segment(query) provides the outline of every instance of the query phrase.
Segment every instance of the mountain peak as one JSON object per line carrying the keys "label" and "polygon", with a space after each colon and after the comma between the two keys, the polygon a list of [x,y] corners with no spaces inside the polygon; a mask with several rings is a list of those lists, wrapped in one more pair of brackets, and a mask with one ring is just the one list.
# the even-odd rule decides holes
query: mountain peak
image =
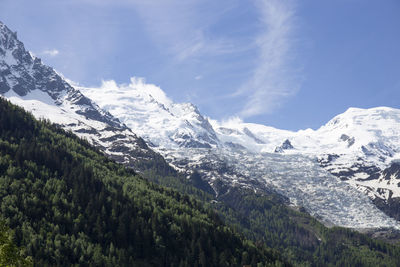
{"label": "mountain peak", "polygon": [[340,128],[363,127],[370,127],[375,128],[374,125],[378,124],[382,124],[382,126],[390,126],[389,124],[392,122],[400,123],[400,110],[398,109],[387,107],[376,107],[367,109],[350,107],[345,112],[340,114],[336,116],[332,119],[325,125],[319,129],[333,129]]}
{"label": "mountain peak", "polygon": [[17,39],[17,34],[16,32],[12,32],[4,23],[0,21],[0,36],[3,37],[9,36],[13,38],[13,39]]}
{"label": "mountain peak", "polygon": [[142,166],[137,166],[137,157],[144,159],[150,159],[156,154],[124,124],[107,112],[101,109],[91,100],[83,95],[80,91],[73,87],[60,75],[52,68],[43,64],[39,58],[33,57],[29,51],[25,50],[23,43],[19,41],[14,33],[1,22],[0,27],[0,94],[6,97],[13,103],[23,107],[32,113],[35,117],[48,119],[67,130],[71,130],[80,137],[86,139],[118,162],[122,162],[131,167],[142,168]]}
{"label": "mountain peak", "polygon": [[368,113],[385,112],[396,112],[400,111],[400,110],[395,108],[384,106],[377,106],[379,107],[366,108],[350,107],[343,113],[341,114],[351,114],[364,113]]}
{"label": "mountain peak", "polygon": [[213,128],[207,119],[200,112],[196,106],[190,103],[174,103],[171,99],[167,97],[163,90],[156,85],[145,83],[144,79],[138,78],[131,78],[131,83],[118,85],[113,81],[104,82],[100,88],[88,88],[80,87],[84,94],[91,98],[100,106],[118,118],[155,147],[162,149],[167,148],[187,147],[198,148],[207,148],[218,146],[219,141]]}
{"label": "mountain peak", "polygon": [[50,67],[43,64],[39,58],[33,57],[31,53],[25,49],[24,44],[18,40],[16,33],[11,31],[5,24],[1,23],[0,26],[0,94],[4,94],[11,90],[20,96],[24,96],[33,90],[39,89],[47,94],[56,101],[60,100],[59,98],[69,93],[74,93],[74,89],[59,75]]}
{"label": "mountain peak", "polygon": [[17,48],[24,49],[24,47],[23,43],[18,40],[17,33],[10,30],[5,24],[0,21],[0,49],[7,50],[13,50]]}
{"label": "mountain peak", "polygon": [[3,59],[5,62],[5,64],[1,64],[0,69],[0,73],[7,72],[5,65],[12,66],[18,65],[24,63],[33,64],[33,59],[29,53],[25,49],[23,43],[18,40],[16,32],[12,32],[6,25],[0,22],[0,59]]}

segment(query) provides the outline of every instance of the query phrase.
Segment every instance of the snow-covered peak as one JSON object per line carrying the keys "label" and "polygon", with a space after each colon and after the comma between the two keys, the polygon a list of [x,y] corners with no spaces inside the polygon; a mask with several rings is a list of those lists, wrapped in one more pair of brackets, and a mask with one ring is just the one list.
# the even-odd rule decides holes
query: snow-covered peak
{"label": "snow-covered peak", "polygon": [[[386,107],[381,107],[368,109],[350,108],[345,112],[335,117],[317,130],[308,129],[296,131],[290,131],[278,129],[264,125],[244,122],[239,118],[233,118],[225,121],[209,120],[203,116],[195,106],[189,103],[177,104],[172,102],[159,87],[146,83],[142,80],[132,79],[130,85],[117,85],[114,81],[104,82],[101,88],[80,88],[83,92],[101,106],[126,124],[154,147],[179,169],[183,169],[189,158],[178,160],[188,153],[196,158],[195,154],[210,156],[212,149],[217,147],[216,151],[226,150],[241,153],[248,152],[266,157],[295,157],[304,156],[312,159],[327,171],[373,198],[383,196],[378,193],[384,190],[391,190],[393,196],[400,196],[400,188],[396,189],[372,177],[379,177],[379,172],[387,168],[393,160],[400,159],[400,110]],[[199,160],[195,160],[190,164],[196,168],[201,165]]]}
{"label": "snow-covered peak", "polygon": [[70,91],[74,89],[66,83],[53,69],[43,64],[39,58],[33,56],[30,52],[26,50],[22,42],[17,39],[17,34],[8,29],[4,24],[0,23],[0,95],[12,90],[20,96],[24,96],[31,91],[37,89],[47,92],[54,100],[61,97],[63,91]]}
{"label": "snow-covered peak", "polygon": [[400,144],[400,110],[384,107],[368,109],[351,108],[334,118],[317,130],[308,129],[295,132],[252,123],[246,123],[237,118],[225,121],[207,120],[194,105],[187,103],[176,104],[171,101],[160,88],[154,85],[145,83],[143,79],[132,78],[130,84],[117,85],[114,81],[105,81],[100,88],[80,88],[84,93],[102,107],[118,118],[160,151],[164,150],[191,147],[205,148],[226,146],[231,148],[246,149],[254,153],[268,153],[303,154],[323,160],[327,156],[339,166],[331,173],[340,172],[345,168],[350,169],[356,164],[365,164],[383,169],[387,167],[393,159],[400,158],[399,150]]}
{"label": "snow-covered peak", "polygon": [[[399,145],[400,141],[399,137],[400,131],[400,110],[387,107],[377,107],[368,109],[350,108],[345,112],[335,117],[315,132],[318,138],[324,136],[325,143],[337,144],[338,148],[350,151],[360,151],[375,143],[380,144],[384,144],[389,148],[396,149]],[[337,153],[340,151],[334,151]]]}
{"label": "snow-covered peak", "polygon": [[[246,123],[237,118],[221,122],[207,120],[192,103],[175,103],[157,86],[145,83],[144,79],[132,78],[129,84],[118,85],[115,81],[105,81],[100,88],[85,88],[72,84],[27,51],[14,33],[0,23],[0,94],[30,111],[37,117],[47,118],[82,137],[87,139],[111,157],[128,166],[141,168],[142,164],[137,165],[137,159],[151,159],[155,154],[134,132],[138,134],[163,155],[176,169],[189,171],[196,169],[218,194],[218,182],[260,190],[271,187],[289,198],[292,203],[303,206],[312,214],[320,216],[323,220],[350,227],[365,227],[398,226],[394,222],[378,212],[367,198],[353,189],[355,188],[369,196],[387,199],[391,196],[400,197],[400,192],[397,180],[398,167],[393,167],[380,175],[377,171],[385,169],[392,161],[399,158],[400,141],[399,110],[387,108],[361,109],[352,108],[338,116],[317,130],[286,131],[258,124]],[[90,99],[76,89],[81,89]],[[116,118],[125,123],[121,124]]]}
{"label": "snow-covered peak", "polygon": [[125,97],[129,97],[140,98],[148,102],[156,102],[161,105],[168,109],[172,103],[172,102],[166,95],[163,90],[155,85],[151,84],[147,84],[143,78],[132,77],[129,84],[124,84],[118,85],[114,80],[103,81],[101,86],[98,89],[105,92],[105,95],[116,94],[124,95]]}
{"label": "snow-covered peak", "polygon": [[355,108],[350,108],[342,114],[336,116],[325,125],[320,128],[321,131],[328,130],[346,130],[350,129],[359,128],[365,129],[369,128],[373,129],[379,126],[384,128],[379,130],[387,130],[391,128],[397,123],[400,123],[400,110],[392,108],[386,107],[378,107],[374,108],[367,109]]}
{"label": "snow-covered peak", "polygon": [[16,49],[19,45],[22,45],[22,43],[18,41],[16,32],[12,32],[5,24],[0,21],[0,48],[4,50],[12,50]]}
{"label": "snow-covered peak", "polygon": [[[25,49],[23,43],[18,40],[16,32],[12,32],[6,25],[0,22],[0,57],[7,65],[12,66],[16,66],[20,64],[24,65],[33,63],[35,59]],[[1,70],[0,71],[4,71],[4,63],[3,66],[0,66]]]}
{"label": "snow-covered peak", "polygon": [[[69,81],[50,67],[43,64],[41,60],[25,49],[23,43],[17,39],[17,35],[8,29],[4,24],[0,22],[0,94],[15,104],[21,106],[38,118],[45,118],[67,130],[72,131],[80,137],[86,139],[116,161],[123,163],[140,171],[143,170],[143,164],[138,164],[138,159],[151,161],[156,154],[148,148],[144,141],[135,134],[124,124],[107,112],[101,109],[90,99],[86,97],[78,90],[69,84]],[[155,88],[151,93],[159,101],[168,102],[166,97],[161,94]]]}
{"label": "snow-covered peak", "polygon": [[131,78],[131,83],[127,84],[117,85],[115,81],[107,81],[103,82],[100,88],[92,88],[78,87],[83,93],[95,101],[98,105],[117,117],[134,131],[146,140],[150,144],[160,150],[165,149],[171,149],[181,147],[189,147],[208,148],[218,146],[219,142],[215,132],[207,119],[201,115],[197,107],[189,103],[173,103],[160,88],[154,85],[145,83],[143,79]]}
{"label": "snow-covered peak", "polygon": [[378,154],[387,153],[386,158],[395,158],[400,144],[400,110],[387,107],[377,107],[368,109],[350,108],[345,112],[335,117],[315,132],[315,138],[318,138],[322,144],[329,147],[333,153],[339,154],[356,152],[365,154],[367,157],[368,151],[374,150],[373,154],[380,156],[379,162],[386,161]]}
{"label": "snow-covered peak", "polygon": [[244,147],[253,152],[260,153],[269,152],[273,152],[275,148],[287,139],[292,138],[295,134],[294,132],[278,129],[260,124],[248,123],[243,122],[240,118],[233,118],[226,121],[219,122],[215,120],[212,120],[212,124],[217,133],[218,138],[225,144],[231,145],[239,145]]}
{"label": "snow-covered peak", "polygon": [[218,138],[223,142],[240,144],[254,152],[273,152],[277,147],[282,145],[287,139],[295,149],[285,151],[290,154],[297,153],[316,155],[325,154],[332,154],[365,153],[366,149],[371,149],[372,144],[378,144],[380,151],[384,146],[389,150],[396,150],[400,145],[400,110],[386,107],[378,107],[369,109],[350,108],[345,112],[335,117],[326,124],[317,130],[308,129],[295,132],[291,131],[282,130],[258,124],[245,123],[237,119],[224,122],[212,121],[212,124],[218,135]]}

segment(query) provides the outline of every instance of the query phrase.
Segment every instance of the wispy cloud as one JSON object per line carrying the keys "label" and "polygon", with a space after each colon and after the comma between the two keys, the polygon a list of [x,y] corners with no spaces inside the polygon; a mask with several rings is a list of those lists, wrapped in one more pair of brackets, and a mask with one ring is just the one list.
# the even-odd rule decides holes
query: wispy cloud
{"label": "wispy cloud", "polygon": [[[127,9],[138,18],[136,26],[144,30],[145,35],[138,38],[149,39],[152,46],[158,47],[162,56],[168,55],[163,59],[166,63],[160,72],[178,71],[190,77],[183,76],[176,79],[202,81],[202,85],[213,82],[214,87],[219,89],[208,93],[212,99],[222,98],[226,100],[226,93],[233,88],[240,88],[231,96],[238,97],[227,100],[234,107],[229,111],[243,118],[274,112],[291,96],[295,94],[299,88],[298,72],[292,67],[295,38],[296,14],[295,0],[252,0],[247,3],[236,0],[225,2],[210,0],[162,0],[154,1],[132,0],[70,0],[112,10],[116,7],[123,7]],[[232,23],[235,15],[241,15],[245,19],[243,25]],[[220,102],[209,100],[206,105],[216,105],[221,109]],[[195,89],[199,92],[206,92],[208,88]],[[230,19],[223,21],[226,16]],[[185,70],[180,69],[183,65]],[[202,73],[204,77],[197,74]]]}
{"label": "wispy cloud", "polygon": [[59,55],[59,50],[55,49],[50,49],[52,50],[45,50],[40,54],[52,57]]}
{"label": "wispy cloud", "polygon": [[252,75],[250,79],[246,81],[234,95],[237,96],[246,97],[246,103],[238,115],[244,118],[266,113],[270,113],[277,109],[288,97],[292,96],[298,91],[299,85],[295,78],[296,72],[291,65],[292,61],[293,44],[294,40],[293,36],[295,15],[295,8],[293,3],[289,0],[257,0],[256,4],[260,12],[260,25],[262,29],[255,42],[256,45],[259,50],[259,56]]}
{"label": "wispy cloud", "polygon": [[196,57],[207,55],[230,53],[234,47],[230,41],[225,38],[207,35],[209,28],[219,17],[223,13],[229,8],[229,4],[221,5],[212,4],[213,1],[207,0],[188,0],[184,1],[178,0],[166,0],[164,1],[131,1],[138,13],[142,18],[145,26],[150,36],[157,43],[171,53],[177,61],[182,61]]}
{"label": "wispy cloud", "polygon": [[236,4],[237,0],[230,1],[226,3],[219,3],[213,0],[162,0],[154,1],[132,0],[78,0],[91,5],[106,7],[110,7],[123,6],[135,10],[142,20],[148,34],[163,51],[167,51],[179,62],[196,57],[207,55],[216,55],[230,53],[238,48],[227,38],[211,36],[208,33],[209,27],[219,19],[219,17]]}

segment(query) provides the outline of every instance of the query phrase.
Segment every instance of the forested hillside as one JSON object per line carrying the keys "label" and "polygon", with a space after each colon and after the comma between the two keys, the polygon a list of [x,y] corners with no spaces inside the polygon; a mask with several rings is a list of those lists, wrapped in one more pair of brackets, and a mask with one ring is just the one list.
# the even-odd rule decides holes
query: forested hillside
{"label": "forested hillside", "polygon": [[174,190],[156,185],[138,176],[132,171],[106,158],[87,143],[49,123],[36,121],[31,115],[0,98],[0,208],[1,218],[12,230],[14,243],[25,248],[23,256],[31,256],[36,266],[72,265],[117,266],[241,266],[245,264],[260,265],[285,265],[279,253],[262,245],[257,246],[243,238],[220,220],[218,215],[210,209],[204,208],[201,202]]}
{"label": "forested hillside", "polygon": [[[381,229],[387,236],[386,241],[373,238],[350,229],[338,227],[328,228],[301,209],[298,211],[288,206],[284,198],[273,192],[268,193],[255,193],[251,190],[245,190],[238,187],[231,189],[207,205],[213,208],[227,224],[234,228],[256,243],[266,245],[279,251],[285,259],[295,266],[400,266],[400,260],[399,233]],[[158,183],[174,187],[199,199],[209,202],[213,196],[191,186],[190,182],[178,175],[174,177],[166,176],[164,180],[156,171],[149,171],[145,176],[149,179],[154,179]]]}
{"label": "forested hillside", "polygon": [[[299,266],[400,266],[400,249],[399,244],[400,232],[382,228],[383,238],[377,239],[350,229],[338,227],[328,228],[306,213],[304,209],[296,210],[288,206],[285,198],[274,192],[255,193],[251,190],[246,190],[238,187],[230,188],[221,188],[220,191],[225,193],[218,196],[214,202],[215,196],[201,179],[195,171],[189,179],[170,168],[158,169],[152,168],[141,174],[147,179],[167,187],[171,187],[183,193],[191,195],[216,211],[223,220],[229,225],[257,244],[263,244],[278,250],[289,263]],[[164,160],[156,157],[149,166],[165,166]]]}
{"label": "forested hillside", "polygon": [[[45,121],[36,121],[30,114],[0,98],[0,218],[6,225],[3,232],[7,238],[2,242],[12,248],[11,261],[15,259],[26,265],[30,265],[29,255],[36,266],[73,265],[118,266],[240,266],[247,264],[254,266],[276,265],[315,266],[400,266],[400,251],[399,247],[344,228],[327,228],[307,214],[287,207],[283,198],[276,194],[260,194],[234,187],[213,201],[214,196],[196,177],[196,173],[188,180],[171,169],[167,168],[162,158],[157,158],[148,166],[157,166],[159,160],[163,168],[154,167],[139,176],[131,170],[108,159],[86,142]],[[164,185],[156,185],[148,180]]]}
{"label": "forested hillside", "polygon": [[256,194],[249,190],[236,189],[231,191],[221,198],[221,203],[216,207],[226,222],[245,234],[250,239],[276,249],[281,252],[286,259],[298,266],[400,266],[400,248],[398,244],[398,232],[388,236],[393,237],[392,243],[397,243],[397,245],[390,244],[386,241],[371,238],[365,234],[360,233],[353,230],[339,227],[328,228],[309,215],[304,210],[298,211],[284,204],[273,194]]}

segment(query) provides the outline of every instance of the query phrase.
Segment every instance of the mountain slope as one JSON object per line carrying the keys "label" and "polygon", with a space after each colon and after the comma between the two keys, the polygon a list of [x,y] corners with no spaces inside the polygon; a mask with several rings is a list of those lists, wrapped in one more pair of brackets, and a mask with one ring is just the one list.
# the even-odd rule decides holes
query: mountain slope
{"label": "mountain slope", "polygon": [[[147,159],[150,166],[151,160],[158,155],[148,148],[144,141],[135,134],[127,127],[111,115],[103,110],[68,83],[50,67],[43,64],[39,58],[31,55],[17,38],[16,33],[11,32],[4,24],[0,22],[0,94],[4,95],[12,102],[31,112],[38,118],[46,118],[85,139],[99,148],[112,158],[134,168],[139,171],[146,169],[149,166],[142,166]],[[141,163],[139,167],[138,158]]]}
{"label": "mountain slope", "polygon": [[[146,133],[147,126],[150,130],[148,135],[157,137],[156,141],[145,140],[156,149],[164,154],[174,166],[190,174],[188,180],[170,169],[160,156],[144,158],[136,157],[135,166],[139,165],[149,179],[192,193],[205,201],[196,206],[211,206],[228,222],[257,242],[259,248],[265,243],[281,251],[292,263],[302,266],[399,266],[400,252],[398,248],[347,229],[337,228],[328,229],[307,214],[306,210],[313,211],[316,217],[315,207],[325,212],[325,222],[333,219],[355,222],[364,216],[373,213],[364,198],[358,199],[348,195],[353,190],[348,190],[343,183],[339,185],[339,191],[335,193],[336,180],[318,167],[317,161],[311,157],[303,155],[296,161],[297,166],[291,166],[292,159],[279,152],[296,149],[287,138],[264,159],[265,154],[255,153],[239,143],[224,142],[218,133],[192,104],[171,104],[158,88],[150,88],[142,82],[132,81],[143,87],[135,96],[129,95],[130,88],[121,93],[120,103],[110,102],[110,109],[116,111],[125,109],[132,123],[136,123],[134,116],[140,117],[136,125]],[[132,261],[115,246],[127,241],[124,232],[133,229],[126,226],[131,214],[125,211],[131,203],[129,197],[131,192],[140,207],[158,213],[167,210],[167,222],[172,202],[164,201],[160,194],[172,191],[153,186],[153,193],[146,194],[147,181],[132,179],[132,172],[114,165],[89,149],[83,150],[69,142],[57,145],[61,137],[54,138],[51,145],[39,145],[43,140],[27,143],[23,135],[16,135],[14,131],[5,134],[13,145],[4,144],[5,153],[16,153],[8,157],[0,157],[5,163],[2,168],[7,169],[5,186],[0,188],[7,188],[2,208],[5,215],[13,217],[14,222],[22,221],[25,211],[30,217],[39,211],[48,212],[39,218],[43,221],[57,221],[39,229],[48,229],[50,233],[45,240],[32,233],[34,227],[38,227],[35,216],[16,229],[16,238],[28,235],[25,241],[29,242],[28,249],[46,249],[42,255],[54,253],[59,257],[60,244],[69,256],[79,253],[81,257],[72,259],[83,263],[91,259],[113,265],[123,261]],[[142,266],[147,260],[144,247],[162,255],[165,250],[163,239],[166,230],[157,228],[158,224],[164,225],[165,216],[146,217],[149,213],[143,214],[147,223],[143,225],[133,219],[132,223],[139,223],[134,238],[139,237],[139,242],[135,242],[132,253]],[[39,118],[42,114],[50,116],[48,109],[55,113],[53,120],[69,119],[79,115],[74,111],[53,106],[54,99],[46,101],[47,93],[29,98],[29,94],[39,93],[43,90],[33,90],[22,96],[8,88],[9,97],[24,104]],[[73,184],[72,191],[63,191],[66,187],[56,173],[48,179],[58,162],[64,160],[63,150],[71,151],[79,160],[71,163],[84,164],[84,170],[67,177],[68,185]],[[275,193],[275,189],[292,194],[291,200],[294,204],[297,196],[307,205],[298,212],[286,206],[288,199]],[[69,203],[61,200],[73,193],[73,210],[69,212],[72,217],[77,215],[76,207],[81,205],[78,200],[82,199],[84,207],[78,209],[86,214],[71,222],[70,215],[64,213]],[[170,253],[178,257],[187,252],[191,255],[187,262],[203,258],[198,246],[194,245],[194,253],[189,252],[193,247],[193,242],[183,252],[178,249]],[[48,181],[44,186],[24,186],[24,177],[30,179],[39,172],[40,177]],[[59,236],[59,232],[71,226],[75,229],[84,229],[84,234],[77,237]],[[367,218],[371,224],[376,219],[377,224],[373,224],[375,234],[377,226],[390,226],[392,222],[376,213],[375,217]],[[250,141],[245,144],[265,142],[248,127],[242,131]],[[209,182],[218,195],[215,201],[206,193],[190,188],[190,182],[210,192]],[[141,103],[141,113],[135,111],[135,106],[122,107],[124,98]],[[20,203],[21,194],[33,190],[41,196]],[[150,243],[142,242],[144,233],[149,234],[150,224],[156,235]],[[114,237],[118,240],[108,247],[103,245],[102,240]],[[88,138],[98,139],[98,130],[86,132]],[[183,202],[189,205],[191,209],[196,202],[184,197]],[[74,169],[69,167],[70,159],[62,167],[67,173]],[[128,150],[121,150],[121,158],[132,156]],[[179,129],[169,128],[170,122],[177,127],[183,128],[183,135],[179,134]],[[87,148],[88,143],[76,140],[69,132],[68,136]],[[100,171],[93,176],[90,171],[93,166]],[[248,254],[242,253],[242,263],[247,262]],[[46,123],[58,134],[64,132]],[[54,144],[56,149],[53,153],[46,153]],[[339,206],[332,210],[340,212],[329,214],[331,206]],[[109,230],[116,226],[123,228],[115,232]],[[226,262],[228,252],[224,251],[222,259]],[[158,112],[164,116],[155,123]],[[30,120],[19,120],[18,127]],[[162,260],[152,254],[153,262]],[[9,168],[22,165],[22,172],[15,168]],[[352,210],[340,213],[342,207]],[[309,200],[303,196],[307,193],[312,196]],[[101,203],[105,203],[106,208],[100,210]],[[250,259],[254,267],[257,258]],[[96,119],[87,119],[91,123],[96,123]],[[59,125],[68,129],[68,123]],[[6,179],[11,175],[19,179]],[[358,225],[365,225],[365,221],[361,220]],[[148,108],[150,120],[146,121]],[[108,232],[99,237],[98,232]],[[54,261],[53,257],[42,262]],[[161,173],[172,174],[168,178]],[[176,228],[172,223],[171,229],[175,232]],[[44,166],[38,170],[34,165]],[[140,228],[149,230],[140,233]],[[208,260],[215,262],[213,255]],[[211,212],[211,217],[215,219],[215,213]],[[86,119],[83,114],[78,120]],[[76,148],[84,154],[76,153]],[[101,240],[99,245],[92,243]],[[77,109],[85,107],[78,104]],[[256,174],[259,169],[263,175]],[[314,174],[321,175],[313,179]],[[112,216],[103,216],[111,212]],[[33,220],[34,226],[28,226]],[[155,173],[153,168],[160,168]],[[302,177],[305,173],[311,176]],[[116,225],[115,216],[119,219]],[[22,160],[28,156],[30,160]],[[118,203],[122,206],[108,203]]]}
{"label": "mountain slope", "polygon": [[[399,266],[400,248],[348,230],[338,228],[328,229],[306,214],[290,210],[272,195],[267,197],[244,192],[237,188],[224,195],[224,202],[212,204],[215,209],[238,229],[249,229],[247,235],[256,237],[257,246],[239,236],[219,219],[215,212],[203,207],[205,203],[201,203],[176,191],[154,185],[135,175],[132,171],[110,161],[84,141],[47,122],[38,122],[22,110],[0,98],[0,192],[0,215],[14,231],[14,238],[18,245],[26,246],[25,255],[31,255],[35,263],[40,266],[74,264],[85,265],[89,263],[99,266],[192,266],[198,264],[205,266],[240,266],[251,263],[252,267],[263,261],[265,267],[287,265],[278,253],[263,246],[264,242],[283,252],[294,265],[339,266],[345,264],[365,266]],[[226,203],[239,213],[235,215],[223,203]]]}
{"label": "mountain slope", "polygon": [[[400,229],[400,224],[377,209],[364,192],[359,192],[358,183],[352,183],[364,170],[376,168],[376,172],[391,160],[390,156],[385,157],[386,163],[379,160],[386,151],[393,151],[391,155],[395,156],[395,147],[398,141],[395,134],[400,124],[395,124],[396,110],[379,109],[375,110],[352,110],[338,117],[317,131],[309,130],[293,132],[276,129],[262,125],[243,123],[239,119],[221,123],[211,120],[210,124],[212,128],[202,128],[197,134],[191,134],[188,140],[195,142],[204,130],[217,136],[216,145],[211,143],[206,147],[189,147],[179,144],[164,129],[164,125],[176,125],[177,118],[173,116],[159,116],[163,123],[154,123],[154,114],[162,114],[165,106],[156,100],[154,85],[139,84],[133,80],[130,85],[119,86],[111,82],[105,82],[101,88],[79,88],[83,92],[116,117],[143,136],[149,144],[155,143],[154,149],[163,155],[175,168],[190,173],[195,170],[216,192],[217,197],[221,197],[233,186],[239,186],[262,192],[275,191],[289,198],[291,204],[303,207],[309,212],[329,225],[337,225],[361,229],[366,228],[395,227]],[[346,168],[345,163],[355,176],[346,173],[348,182],[338,178],[336,170]],[[383,128],[380,135],[373,133],[374,126]],[[366,156],[365,151],[367,147],[373,156]],[[181,124],[185,124],[185,118],[178,118]],[[158,87],[157,95],[165,95]],[[386,147],[382,145],[386,140],[390,141]],[[379,192],[379,185],[371,189]],[[353,168],[355,164],[361,164],[358,169]],[[366,125],[361,119],[371,122]],[[142,101],[150,97],[151,102]],[[168,103],[177,108],[179,105]],[[157,140],[169,140],[162,143]],[[349,123],[355,121],[354,126]]]}
{"label": "mountain slope", "polygon": [[[151,140],[150,145],[159,149],[184,147],[189,148],[209,148],[217,146],[218,140],[214,131],[207,119],[203,117],[195,106],[189,103],[179,104],[173,103],[160,88],[151,85],[145,84],[142,79],[132,78],[130,85],[124,85],[120,87],[112,81],[103,82],[102,88],[99,90],[105,91],[105,95],[101,94],[96,99],[96,103],[114,114],[118,114],[129,127],[139,135],[147,140]],[[98,89],[78,87],[79,89],[84,90],[86,94],[92,96],[98,93]]]}
{"label": "mountain slope", "polygon": [[194,200],[173,190],[157,186],[135,175],[133,171],[111,161],[94,149],[86,142],[48,123],[35,121],[31,115],[0,98],[0,215],[14,231],[17,244],[26,247],[26,254],[33,257],[35,264],[42,266],[67,265],[77,264],[81,265],[92,264],[100,266],[192,266],[200,264],[204,266],[239,266],[259,263],[270,265],[281,262],[278,253],[264,247],[256,247],[250,242],[245,240],[224,224],[215,213],[202,207],[201,203]]}
{"label": "mountain slope", "polygon": [[[309,130],[294,132],[280,130],[265,126],[234,121],[224,122],[208,121],[193,104],[174,104],[158,87],[146,84],[140,80],[132,80],[130,85],[119,86],[107,81],[100,90],[89,88],[79,88],[109,113],[104,111],[68,83],[54,71],[29,54],[11,31],[1,23],[0,64],[1,92],[10,100],[32,112],[37,117],[44,117],[88,140],[112,158],[139,171],[144,171],[150,167],[173,172],[163,158],[152,150],[156,150],[176,169],[186,173],[190,177],[195,171],[199,174],[203,185],[209,185],[219,199],[236,185],[256,191],[270,192],[274,191],[286,196],[293,205],[303,206],[306,210],[326,223],[357,228],[399,227],[399,223],[382,214],[363,194],[367,194],[380,208],[396,218],[396,214],[388,212],[388,201],[398,196],[396,177],[392,175],[389,182],[378,178],[382,172],[398,154],[398,110],[382,108],[368,110],[352,109],[336,118],[317,131]],[[152,148],[147,146],[143,140],[131,132],[141,135]]]}
{"label": "mountain slope", "polygon": [[[316,131],[309,129],[296,132],[284,131],[260,125],[237,122],[219,123],[214,121],[213,125],[221,140],[244,146],[255,153],[272,152],[277,152],[287,155],[300,154],[317,158],[321,167],[366,194],[372,199],[378,198],[385,201],[400,197],[400,188],[398,184],[399,175],[392,175],[389,180],[380,178],[386,168],[388,168],[400,158],[400,110],[386,107],[377,107],[379,108],[363,109],[350,108],[344,113],[337,116]],[[249,130],[257,137],[257,142],[246,137]],[[291,149],[280,149],[285,142],[290,143]]]}

